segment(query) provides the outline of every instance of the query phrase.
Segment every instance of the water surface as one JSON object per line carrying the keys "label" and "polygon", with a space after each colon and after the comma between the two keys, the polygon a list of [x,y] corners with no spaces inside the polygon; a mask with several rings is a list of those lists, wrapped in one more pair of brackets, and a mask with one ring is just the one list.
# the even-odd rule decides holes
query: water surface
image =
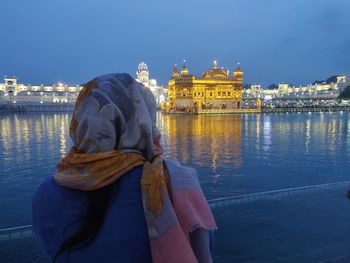
{"label": "water surface", "polygon": [[[312,113],[290,114],[214,115],[163,115],[159,113],[157,119],[161,133],[166,156],[178,160],[182,163],[196,168],[206,196],[209,199],[247,193],[348,180],[350,168],[350,113]],[[31,197],[35,188],[44,177],[52,175],[58,160],[67,153],[71,145],[68,131],[71,114],[59,113],[7,113],[0,116],[0,228],[31,224]]]}

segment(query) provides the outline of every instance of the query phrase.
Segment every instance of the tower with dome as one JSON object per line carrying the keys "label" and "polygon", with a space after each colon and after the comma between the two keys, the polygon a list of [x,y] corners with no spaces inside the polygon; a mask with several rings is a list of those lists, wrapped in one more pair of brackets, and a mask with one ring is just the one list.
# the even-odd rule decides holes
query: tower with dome
{"label": "tower with dome", "polygon": [[156,99],[157,107],[159,107],[161,103],[165,101],[165,90],[162,86],[158,86],[157,81],[154,79],[150,79],[150,72],[146,63],[142,60],[139,64],[137,68],[136,75],[136,80],[141,83],[146,87],[150,89]]}

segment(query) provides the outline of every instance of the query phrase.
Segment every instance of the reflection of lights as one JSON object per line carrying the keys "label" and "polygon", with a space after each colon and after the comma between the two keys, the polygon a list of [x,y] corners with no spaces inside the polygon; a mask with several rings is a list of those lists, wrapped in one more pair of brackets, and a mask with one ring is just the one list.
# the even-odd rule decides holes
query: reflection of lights
{"label": "reflection of lights", "polygon": [[311,136],[311,121],[309,117],[306,122],[306,140],[305,142],[306,150],[307,154],[309,152],[309,148]]}
{"label": "reflection of lights", "polygon": [[336,143],[337,131],[336,129],[337,123],[336,119],[333,119],[329,124],[329,129],[328,134],[330,137],[330,143],[329,145],[330,151],[334,153],[336,150]]}
{"label": "reflection of lights", "polygon": [[161,94],[159,97],[159,103],[163,103],[165,100],[165,98],[164,94]]}
{"label": "reflection of lights", "polygon": [[163,139],[167,142],[169,155],[172,158],[187,162],[192,156],[192,161],[197,164],[204,167],[210,165],[214,171],[219,167],[229,165],[238,168],[242,165],[241,148],[241,115],[225,115],[210,116],[202,115],[198,116],[190,115],[162,115],[162,121],[159,125],[165,138]]}
{"label": "reflection of lights", "polygon": [[66,136],[68,124],[68,116],[67,114],[61,117],[60,126],[60,150],[61,158],[62,158],[66,155],[67,151],[67,145]]}
{"label": "reflection of lights", "polygon": [[262,116],[258,115],[255,115],[256,125],[256,146],[257,150],[260,150],[260,117]]}
{"label": "reflection of lights", "polygon": [[210,182],[215,183],[220,179],[221,175],[222,174],[214,174],[212,177],[212,181]]}
{"label": "reflection of lights", "polygon": [[265,151],[269,151],[271,143],[272,143],[271,136],[271,119],[269,115],[265,116],[264,115],[263,122],[263,150]]}

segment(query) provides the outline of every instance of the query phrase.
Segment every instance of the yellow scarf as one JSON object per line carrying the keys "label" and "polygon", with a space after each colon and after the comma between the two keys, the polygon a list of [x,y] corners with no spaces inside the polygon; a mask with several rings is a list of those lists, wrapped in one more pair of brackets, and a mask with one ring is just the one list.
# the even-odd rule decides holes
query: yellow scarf
{"label": "yellow scarf", "polygon": [[157,157],[151,162],[146,162],[145,158],[140,154],[136,153],[125,153],[121,151],[115,151],[92,153],[86,154],[77,152],[74,146],[69,153],[57,166],[57,170],[55,176],[55,180],[59,185],[70,188],[86,191],[96,190],[112,183],[119,179],[123,175],[134,168],[143,165],[143,171],[141,179],[141,185],[142,191],[147,195],[147,208],[154,213],[158,214],[162,207],[162,199],[161,194],[162,188],[166,190],[166,180],[163,165],[162,157]]}

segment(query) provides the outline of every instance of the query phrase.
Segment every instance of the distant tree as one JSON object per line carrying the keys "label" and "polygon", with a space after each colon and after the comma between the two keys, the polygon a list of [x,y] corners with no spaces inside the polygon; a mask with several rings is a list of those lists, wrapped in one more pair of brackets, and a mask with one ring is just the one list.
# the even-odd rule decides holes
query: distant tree
{"label": "distant tree", "polygon": [[326,81],[322,80],[317,80],[313,82],[312,85],[314,85],[326,83]]}
{"label": "distant tree", "polygon": [[338,98],[343,99],[350,99],[350,84],[349,86],[345,87],[343,91],[341,93]]}
{"label": "distant tree", "polygon": [[336,75],[334,76],[329,77],[326,81],[327,84],[336,83],[337,81],[337,77],[339,76]]}
{"label": "distant tree", "polygon": [[274,83],[272,84],[271,84],[266,88],[272,90],[273,89],[277,89],[278,87],[278,85]]}
{"label": "distant tree", "polygon": [[326,80],[317,80],[312,83],[313,85],[322,84],[327,84],[336,83],[337,81],[337,79],[338,75],[335,75],[330,77]]}
{"label": "distant tree", "polygon": [[243,89],[246,89],[244,90],[249,89],[250,89],[251,85],[252,84],[245,84],[244,86],[243,84]]}

